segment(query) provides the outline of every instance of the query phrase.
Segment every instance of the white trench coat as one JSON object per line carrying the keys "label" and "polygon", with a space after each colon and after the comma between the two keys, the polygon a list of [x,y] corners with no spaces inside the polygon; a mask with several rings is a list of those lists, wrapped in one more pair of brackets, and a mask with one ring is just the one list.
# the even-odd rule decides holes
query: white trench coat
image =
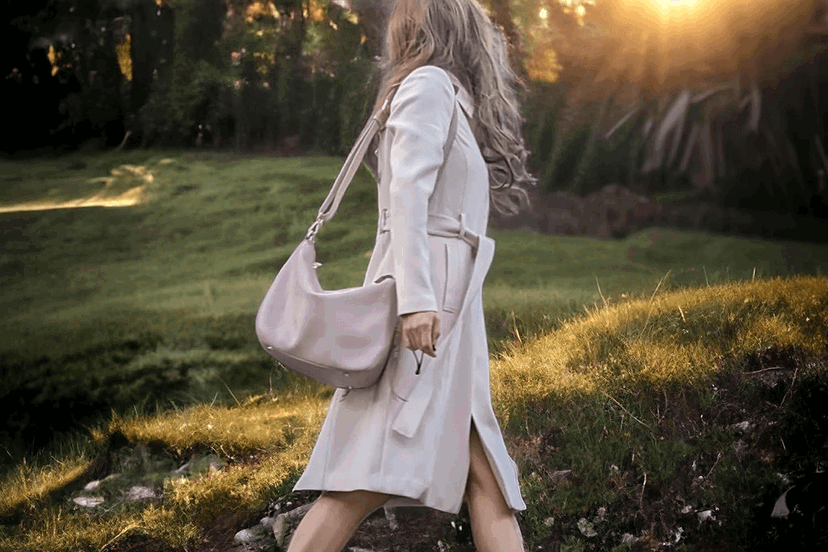
{"label": "white trench coat", "polygon": [[[527,509],[520,492],[517,466],[509,456],[491,403],[488,348],[482,300],[482,285],[494,252],[494,240],[485,236],[489,209],[488,172],[466,117],[473,117],[473,101],[453,75],[433,65],[414,69],[401,83],[391,103],[390,114],[380,138],[378,152],[379,223],[375,246],[366,272],[364,284],[392,274],[396,281],[398,315],[420,311],[437,311],[440,317],[440,336],[436,342],[436,358],[424,355],[420,375],[416,375],[415,355],[409,350],[396,345],[378,384],[364,389],[336,390],[306,469],[293,490],[345,491],[362,489],[394,495],[385,506],[424,506],[455,514],[461,509],[469,468],[470,423],[472,418],[506,502],[513,512]],[[480,237],[477,250],[465,239],[428,233],[440,222],[460,226],[461,215],[464,228]],[[456,134],[445,165],[441,170],[452,114],[458,103]]]}

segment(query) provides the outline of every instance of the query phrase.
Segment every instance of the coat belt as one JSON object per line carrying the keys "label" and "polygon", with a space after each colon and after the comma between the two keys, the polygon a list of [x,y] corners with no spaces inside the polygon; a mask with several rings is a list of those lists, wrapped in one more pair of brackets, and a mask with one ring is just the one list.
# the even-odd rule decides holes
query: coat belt
{"label": "coat belt", "polygon": [[[468,228],[465,223],[465,213],[461,213],[457,219],[450,216],[441,214],[429,214],[426,227],[426,231],[430,235],[458,238],[467,242],[473,249],[478,250],[479,244],[480,236]],[[380,233],[391,231],[388,219],[388,209],[384,207],[380,221]]]}

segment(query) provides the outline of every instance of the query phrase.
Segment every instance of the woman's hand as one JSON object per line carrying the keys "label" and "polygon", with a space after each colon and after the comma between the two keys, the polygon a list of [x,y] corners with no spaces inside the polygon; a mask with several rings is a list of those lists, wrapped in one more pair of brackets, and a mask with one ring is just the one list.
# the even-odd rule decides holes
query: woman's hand
{"label": "woman's hand", "polygon": [[434,311],[421,311],[402,315],[401,334],[402,346],[411,349],[412,351],[421,350],[432,357],[436,357],[436,350],[435,343],[440,334],[440,319],[438,313]]}

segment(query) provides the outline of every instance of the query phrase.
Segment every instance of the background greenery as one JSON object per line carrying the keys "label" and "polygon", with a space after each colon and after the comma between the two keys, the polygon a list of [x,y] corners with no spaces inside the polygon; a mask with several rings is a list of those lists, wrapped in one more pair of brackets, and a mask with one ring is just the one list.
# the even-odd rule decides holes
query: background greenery
{"label": "background greenery", "polygon": [[[0,202],[8,205],[21,196],[68,200],[104,190],[109,195],[139,186],[146,202],[129,208],[62,209],[1,214],[4,231],[1,279],[4,317],[0,323],[0,353],[5,371],[3,405],[11,438],[7,447],[42,446],[52,433],[65,431],[108,411],[218,399],[231,400],[230,389],[241,396],[286,384],[290,379],[261,351],[252,329],[254,313],[269,283],[309,227],[339,167],[340,159],[327,157],[276,159],[216,154],[136,151],[132,153],[83,156],[84,169],[68,170],[70,159],[38,164],[6,162],[3,166],[4,175],[23,175],[19,189],[10,188]],[[492,231],[498,250],[484,292],[491,352],[501,352],[502,340],[516,331],[528,339],[583,311],[583,305],[636,297],[652,289],[670,271],[662,290],[748,278],[825,272],[826,249],[816,244],[748,240],[739,237],[651,228],[618,242],[567,236],[531,236],[520,232]],[[321,229],[317,249],[320,281],[329,289],[360,285],[376,233],[376,187],[364,167],[358,174],[336,218]],[[107,185],[90,177],[110,173]],[[20,449],[4,461],[19,460]]]}
{"label": "background greenery", "polygon": [[[381,31],[378,0],[355,0],[353,11],[319,0],[93,0],[12,3],[0,84],[7,123],[0,185],[0,370],[1,445],[0,550],[206,549],[261,517],[274,497],[286,496],[307,461],[333,390],[292,375],[263,353],[252,329],[256,308],[272,278],[309,227],[373,101]],[[815,244],[650,228],[613,241],[493,230],[497,254],[483,290],[494,402],[529,507],[520,520],[529,545],[551,550],[760,550],[825,548],[825,510],[817,499],[828,433],[826,363],[828,334],[825,248]],[[723,205],[826,217],[825,69],[826,1],[701,3],[672,21],[655,1],[487,0],[482,3],[507,35],[512,63],[527,86],[521,93],[530,166],[545,192],[566,190],[583,196],[613,181],[652,197],[706,197]],[[376,190],[367,172],[360,171],[337,218],[324,226],[318,240],[319,277],[326,288],[361,284],[375,234]],[[107,504],[86,510],[70,502],[95,479]],[[774,501],[789,488],[794,513],[785,520],[768,520]],[[148,485],[159,495],[140,504],[121,500],[132,484]],[[443,537],[444,546],[467,551],[470,545]],[[169,470],[189,462],[194,467],[172,478]],[[109,202],[123,207],[67,208]]]}
{"label": "background greenery", "polygon": [[[827,0],[799,0],[786,4],[737,0],[716,4],[629,0],[483,0],[482,4],[507,37],[511,62],[525,86],[520,87],[530,168],[545,193],[562,190],[585,195],[615,181],[645,195],[674,192],[711,199],[724,206],[828,217],[825,179],[828,161],[824,148],[828,86],[819,76],[826,71]],[[13,5],[0,86],[13,133],[3,134],[4,151],[17,157],[84,148],[160,147],[345,155],[366,118],[377,91],[376,57],[381,51],[384,4],[379,0],[354,0],[352,11],[326,0],[96,0],[91,2],[41,0]]]}
{"label": "background greenery", "polygon": [[[189,546],[246,489],[226,528],[233,531],[262,512],[269,499],[287,492],[303,469],[332,391],[292,374],[272,361],[256,341],[253,323],[258,304],[275,274],[307,230],[342,161],[325,156],[282,159],[169,150],[80,155],[42,163],[3,162],[1,174],[22,176],[0,201],[0,209],[34,201],[63,201],[139,188],[145,202],[126,208],[95,207],[0,213],[2,227],[0,353],[4,459],[3,543],[47,550],[93,549],[133,531],[173,547]],[[766,524],[745,493],[764,504],[785,490],[777,470],[797,478],[814,471],[828,426],[812,409],[824,395],[824,352],[828,330],[825,278],[828,254],[822,245],[650,228],[616,241],[491,230],[498,249],[483,291],[492,367],[493,400],[510,447],[521,467],[521,484],[532,507],[523,518],[528,542],[587,547],[617,545],[623,532],[638,534],[657,516],[672,531],[680,519],[663,517],[667,501],[691,474],[691,461],[720,478],[680,496],[698,510],[716,504],[737,547],[766,542],[816,542],[811,535]],[[320,281],[328,289],[361,285],[376,231],[376,185],[361,168],[336,218],[322,227],[317,243]],[[151,507],[125,506],[81,518],[65,510],[66,496],[87,481],[114,473],[126,461],[128,479],[163,488],[163,501]],[[756,421],[776,419],[788,450],[769,465],[761,444],[752,457],[733,449],[739,416]],[[222,477],[172,481],[162,468],[207,448],[223,459]],[[770,388],[742,372],[782,367],[785,385]],[[578,530],[582,517],[601,531],[597,541]],[[780,407],[761,416],[753,411],[767,399]],[[576,479],[559,481],[549,474],[570,468]],[[610,508],[616,522],[599,521],[598,507]],[[719,538],[723,534],[700,529],[692,539]],[[114,486],[106,497],[125,492]]]}

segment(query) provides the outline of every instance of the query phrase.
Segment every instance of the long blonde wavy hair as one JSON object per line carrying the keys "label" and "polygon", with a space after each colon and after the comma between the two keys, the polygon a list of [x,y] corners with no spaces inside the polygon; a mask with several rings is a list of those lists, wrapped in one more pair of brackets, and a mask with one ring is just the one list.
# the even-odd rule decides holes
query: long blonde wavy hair
{"label": "long blonde wavy hair", "polygon": [[472,129],[488,169],[491,204],[500,214],[515,215],[528,208],[530,198],[521,184],[536,185],[538,180],[528,173],[526,166],[527,152],[521,131],[523,121],[514,84],[525,85],[512,70],[507,57],[505,38],[489,17],[477,0],[397,0],[387,26],[383,55],[379,62],[380,86],[371,116],[380,111],[386,98],[391,95],[410,72],[423,65],[436,65],[454,74],[472,96],[475,114]]}

